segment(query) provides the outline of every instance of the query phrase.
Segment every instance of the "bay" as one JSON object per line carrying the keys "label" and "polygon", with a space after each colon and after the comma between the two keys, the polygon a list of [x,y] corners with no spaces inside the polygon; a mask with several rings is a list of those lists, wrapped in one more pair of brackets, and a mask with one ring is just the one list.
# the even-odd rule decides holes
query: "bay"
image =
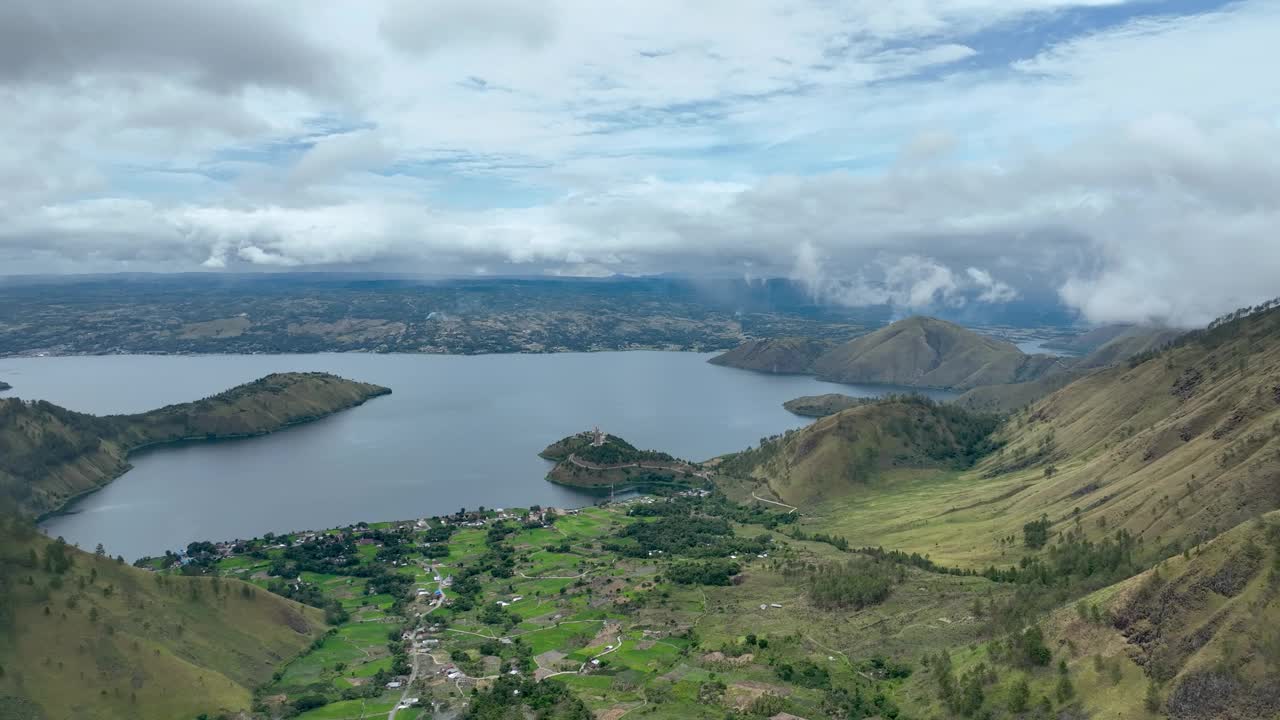
{"label": "bay", "polygon": [[806,376],[774,376],[710,365],[707,354],[639,351],[629,352],[467,356],[346,354],[195,356],[88,356],[0,359],[0,375],[15,387],[5,395],[44,400],[94,415],[139,412],[207,396],[273,372],[319,370],[390,387],[394,393],[322,420],[254,439],[161,447],[131,455],[134,468],[110,485],[73,503],[67,513],[47,519],[43,529],[89,549],[102,542],[109,553],[132,558],[184,547],[190,541],[246,538],[262,534],[449,513],[460,508],[547,505],[570,507],[593,503],[599,497],[548,483],[543,479],[550,465],[536,454],[558,438],[596,426],[638,445],[698,461],[747,447],[761,438],[809,423],[780,406],[796,396],[832,392],[871,397],[902,388],[829,384]]}

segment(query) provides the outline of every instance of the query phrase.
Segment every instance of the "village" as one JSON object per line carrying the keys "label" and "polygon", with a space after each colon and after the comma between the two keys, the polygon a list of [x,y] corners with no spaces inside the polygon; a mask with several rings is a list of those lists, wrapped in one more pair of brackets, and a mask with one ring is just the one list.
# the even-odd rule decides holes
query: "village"
{"label": "village", "polygon": [[[553,681],[608,717],[643,704],[648,686],[695,687],[689,699],[695,707],[711,675],[744,680],[727,684],[718,702],[730,708],[817,707],[751,659],[764,646],[740,628],[797,627],[788,610],[804,593],[777,573],[795,557],[795,549],[757,524],[789,523],[793,517],[762,505],[748,509],[728,503],[704,488],[683,488],[656,495],[638,495],[583,508],[478,508],[445,515],[215,543],[198,543],[139,563],[156,571],[236,576],[323,610],[331,628],[323,643],[285,668],[261,696],[264,707],[298,707],[303,720],[357,719],[385,713],[390,718],[461,717],[476,697],[501,685],[526,694],[538,683]],[[729,606],[714,602],[704,583],[728,586],[736,598]],[[727,512],[758,527],[742,535],[718,518]],[[693,520],[676,522],[675,512],[693,512]],[[650,534],[661,525],[675,530]],[[813,712],[792,717],[823,717]]]}

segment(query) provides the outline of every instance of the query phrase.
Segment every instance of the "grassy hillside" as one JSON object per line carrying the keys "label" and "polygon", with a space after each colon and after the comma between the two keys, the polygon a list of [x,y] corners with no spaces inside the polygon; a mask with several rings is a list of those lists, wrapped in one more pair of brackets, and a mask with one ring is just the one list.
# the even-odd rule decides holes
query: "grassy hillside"
{"label": "grassy hillside", "polygon": [[778,374],[803,374],[811,372],[814,361],[832,347],[826,342],[804,338],[776,338],[770,339],[751,340],[708,360],[713,364]]}
{"label": "grassy hillside", "polygon": [[0,399],[0,489],[24,514],[38,516],[57,510],[74,497],[101,487],[128,469],[127,454],[135,448],[169,442],[254,436],[316,419],[390,392],[379,386],[355,382],[324,373],[278,373],[195,402],[170,406],[142,414],[98,417],[70,411],[44,401],[24,402],[17,398]]}
{"label": "grassy hillside", "polygon": [[1081,694],[1095,717],[1141,717],[1158,713],[1178,720],[1275,717],[1280,707],[1280,601],[1280,514],[1274,513],[1239,526],[1213,540],[1163,562],[1159,566],[1080,601],[1087,612],[1074,605],[1061,609],[1049,623],[1050,636],[1077,650],[1071,666],[1080,670]]}
{"label": "grassy hillside", "polygon": [[85,553],[42,536],[24,523],[2,520],[0,550],[0,717],[168,720],[249,710],[252,689],[267,683],[278,667],[308,647],[326,631],[320,612],[235,580],[155,575],[106,557]]}
{"label": "grassy hillside", "polygon": [[1089,370],[1077,369],[1073,367],[1026,382],[997,385],[987,385],[971,388],[951,402],[972,411],[996,413],[1008,413],[1021,409],[1072,383],[1090,372]]}
{"label": "grassy hillside", "polygon": [[1104,367],[1125,362],[1131,357],[1156,350],[1171,343],[1183,333],[1181,331],[1164,328],[1133,327],[1094,349],[1073,363],[1073,368],[1088,369]]}
{"label": "grassy hillside", "polygon": [[974,414],[920,397],[902,397],[868,403],[825,417],[802,429],[775,438],[754,449],[727,458],[720,466],[721,474],[730,478],[749,478],[788,504],[805,504],[842,495],[890,471],[899,469],[964,467],[989,449],[989,437],[997,422],[994,417]]}
{"label": "grassy hillside", "polygon": [[930,554],[946,563],[974,566],[1015,562],[1025,552],[1021,540],[1024,525],[1046,516],[1052,535],[1077,525],[1092,539],[1123,530],[1141,541],[1141,557],[1161,558],[1280,505],[1280,311],[1271,310],[1183,337],[1170,349],[1088,375],[1012,416],[995,435],[1000,449],[962,473],[934,473],[833,499],[806,509],[805,523],[815,530],[840,533],[856,544],[877,544]]}
{"label": "grassy hillside", "polygon": [[986,385],[1029,381],[1063,368],[1062,363],[1048,355],[1027,356],[1011,344],[982,335],[948,322],[926,317],[911,317],[841,345],[820,357],[814,364],[814,369],[820,378],[837,382],[894,384],[907,386],[963,389]]}
{"label": "grassy hillside", "polygon": [[1131,333],[1143,327],[1125,323],[1101,326],[1072,337],[1058,338],[1045,342],[1044,346],[1054,349],[1067,351],[1082,356],[1092,352],[1109,342],[1124,335]]}
{"label": "grassy hillside", "polygon": [[797,415],[808,417],[824,417],[853,407],[875,401],[868,398],[858,398],[838,393],[829,393],[820,395],[799,397],[783,403],[784,408]]}

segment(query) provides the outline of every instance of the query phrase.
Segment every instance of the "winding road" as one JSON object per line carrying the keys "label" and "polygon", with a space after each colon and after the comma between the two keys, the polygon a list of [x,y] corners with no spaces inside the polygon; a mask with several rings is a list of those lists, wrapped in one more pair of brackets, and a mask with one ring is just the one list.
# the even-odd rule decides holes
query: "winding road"
{"label": "winding road", "polygon": [[[411,673],[402,693],[395,706],[389,711],[388,720],[395,720],[396,713],[404,704],[410,693],[417,678],[419,670],[418,654],[411,647]],[[437,588],[441,594],[432,602],[431,607],[421,617],[425,617],[441,606],[446,598],[443,592],[443,581],[437,582]],[[431,570],[435,576],[440,577],[433,564]]]}

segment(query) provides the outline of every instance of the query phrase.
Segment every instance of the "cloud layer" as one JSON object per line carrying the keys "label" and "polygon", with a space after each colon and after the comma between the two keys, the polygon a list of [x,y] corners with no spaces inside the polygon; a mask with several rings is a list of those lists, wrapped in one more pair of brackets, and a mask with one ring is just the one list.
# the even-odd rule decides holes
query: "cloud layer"
{"label": "cloud layer", "polygon": [[0,149],[0,273],[275,268],[364,268],[440,274],[484,272],[572,275],[663,272],[801,277],[827,302],[927,307],[1010,302],[1051,292],[1092,322],[1157,320],[1188,326],[1280,293],[1280,90],[1279,9],[1271,2],[1243,2],[1165,14],[1149,3],[1091,0],[933,0],[922,2],[604,3],[564,0],[530,4],[506,0],[194,6],[132,0],[121,3],[11,3],[0,10],[0,133],[19,140]]}

